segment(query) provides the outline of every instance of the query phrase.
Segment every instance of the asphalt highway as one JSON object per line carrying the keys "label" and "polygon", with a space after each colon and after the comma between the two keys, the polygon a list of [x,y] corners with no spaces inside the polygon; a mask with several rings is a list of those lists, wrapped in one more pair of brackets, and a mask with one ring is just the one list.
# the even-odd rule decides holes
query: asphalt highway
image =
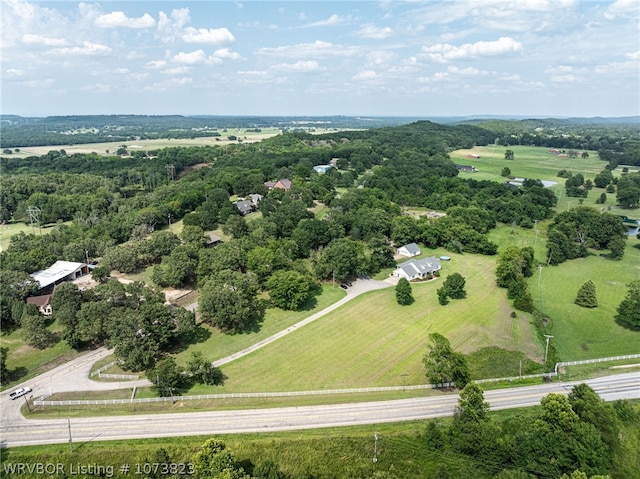
{"label": "asphalt highway", "polygon": [[[0,446],[5,447],[69,442],[69,428],[74,444],[91,441],[142,438],[265,432],[409,421],[449,415],[453,414],[458,397],[455,393],[440,396],[387,401],[301,407],[273,408],[206,412],[84,418],[35,420],[22,419],[5,422],[3,412],[3,422],[0,428]],[[605,400],[627,399],[640,399],[640,373],[634,372],[584,381],[542,384],[534,386],[486,391],[485,398],[494,410],[538,405],[543,397],[550,393],[568,394],[575,383],[586,382]]]}

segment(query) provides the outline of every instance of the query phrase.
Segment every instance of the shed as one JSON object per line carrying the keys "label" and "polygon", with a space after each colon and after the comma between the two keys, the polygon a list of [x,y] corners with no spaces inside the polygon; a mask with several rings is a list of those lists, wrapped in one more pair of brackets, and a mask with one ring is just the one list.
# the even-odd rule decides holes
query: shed
{"label": "shed", "polygon": [[65,261],[56,261],[52,266],[44,270],[41,270],[31,274],[32,278],[39,283],[41,290],[55,285],[64,281],[72,281],[88,273],[89,269],[86,263],[80,263]]}
{"label": "shed", "polygon": [[404,256],[411,257],[417,256],[421,254],[421,251],[419,247],[416,243],[411,243],[404,245],[399,248],[396,250],[397,254]]}

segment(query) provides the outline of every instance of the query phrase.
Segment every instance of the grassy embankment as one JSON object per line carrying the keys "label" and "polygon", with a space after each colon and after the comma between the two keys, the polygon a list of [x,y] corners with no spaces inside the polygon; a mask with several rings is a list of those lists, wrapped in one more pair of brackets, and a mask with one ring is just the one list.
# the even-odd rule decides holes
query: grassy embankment
{"label": "grassy embankment", "polygon": [[[499,466],[483,460],[462,455],[448,449],[436,450],[427,447],[425,434],[427,421],[415,421],[403,423],[271,433],[215,436],[226,443],[228,448],[247,470],[263,462],[272,461],[289,477],[333,478],[338,477],[372,477],[376,471],[388,471],[404,479],[436,477],[443,467],[451,477],[475,477],[479,479],[490,478],[499,472]],[[114,477],[131,477],[119,473],[120,464],[129,464],[133,474],[137,463],[154,462],[154,455],[158,449],[163,448],[173,463],[188,462],[208,436],[188,437],[81,443],[73,443],[73,452],[69,452],[68,444],[13,448],[0,450],[3,466],[13,463],[63,463],[69,471],[69,464],[95,464],[103,466],[114,465]],[[623,445],[615,452],[613,478],[636,478],[640,467],[640,456],[636,453],[640,447],[640,424],[627,424],[622,427],[620,437]],[[534,416],[535,408],[491,412],[492,421],[499,422],[524,414]],[[378,436],[377,451],[378,463],[373,463],[375,432]],[[450,423],[450,419],[433,419],[445,429]],[[50,477],[33,475],[27,477]],[[636,403],[636,412],[640,409]]]}

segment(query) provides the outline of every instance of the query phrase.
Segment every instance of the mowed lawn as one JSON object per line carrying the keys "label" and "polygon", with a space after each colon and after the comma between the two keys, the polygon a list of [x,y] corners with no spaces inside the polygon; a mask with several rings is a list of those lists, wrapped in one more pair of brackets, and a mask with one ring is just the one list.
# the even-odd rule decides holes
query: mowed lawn
{"label": "mowed lawn", "polygon": [[[426,383],[422,359],[427,349],[429,333],[440,332],[449,338],[454,348],[466,353],[491,345],[524,352],[533,359],[541,361],[542,349],[535,337],[528,315],[520,314],[515,318],[509,317],[512,309],[506,301],[505,291],[495,287],[495,257],[476,255],[460,255],[449,253],[453,260],[444,263],[441,279],[412,285],[415,302],[409,306],[397,305],[394,287],[363,294],[322,318],[247,356],[222,367],[228,378],[219,391],[259,391],[300,390],[419,384]],[[454,300],[447,306],[438,305],[436,290],[449,273],[460,272],[466,279],[467,299]],[[446,252],[433,251],[426,253],[438,256]]]}
{"label": "mowed lawn", "polygon": [[214,361],[230,355],[248,347],[292,325],[340,300],[347,294],[337,284],[334,288],[331,284],[324,284],[322,288],[322,293],[309,301],[298,311],[285,311],[278,308],[271,308],[266,311],[265,318],[257,331],[238,334],[225,334],[205,323],[200,323],[198,327],[197,340],[186,349],[176,355],[176,360],[180,365],[185,365],[193,351],[201,351],[207,359]]}
{"label": "mowed lawn", "polygon": [[[627,293],[627,284],[635,280],[640,280],[640,241],[633,237],[628,237],[624,258],[620,261],[614,261],[598,255],[593,255],[586,258],[571,260],[557,266],[544,267],[541,274],[537,272],[528,282],[533,295],[535,307],[551,318],[551,333],[560,359],[564,361],[606,357],[628,354],[640,353],[640,331],[626,328],[616,323],[614,317],[618,306]],[[580,307],[573,303],[578,290],[589,279],[595,284],[599,307],[591,309]]]}
{"label": "mowed lawn", "polygon": [[[478,171],[473,173],[460,172],[459,176],[463,178],[472,178],[480,180],[488,180],[503,182],[507,179],[501,176],[502,168],[509,167],[512,177],[527,178],[534,178],[543,180],[556,181],[564,186],[565,178],[559,178],[556,174],[562,169],[582,174],[587,178],[592,178],[604,169],[607,163],[599,159],[596,152],[588,151],[589,158],[559,158],[557,154],[549,152],[550,148],[525,146],[504,146],[490,145],[464,150],[457,150],[450,153],[451,159],[456,163],[475,166]],[[504,155],[507,149],[514,151],[514,160],[505,160]],[[467,158],[467,154],[477,154],[481,158]]]}

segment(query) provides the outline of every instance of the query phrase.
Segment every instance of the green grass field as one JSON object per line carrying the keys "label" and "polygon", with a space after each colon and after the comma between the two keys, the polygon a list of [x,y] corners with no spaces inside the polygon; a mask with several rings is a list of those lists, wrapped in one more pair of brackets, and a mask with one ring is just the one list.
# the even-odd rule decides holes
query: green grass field
{"label": "green grass field", "polygon": [[[632,281],[640,279],[640,242],[635,238],[628,238],[624,258],[619,262],[595,255],[582,259],[568,261],[558,266],[545,267],[528,281],[532,292],[536,308],[551,319],[551,327],[549,333],[555,336],[554,340],[560,360],[577,360],[640,353],[640,332],[623,327],[615,322],[616,308],[625,296],[627,289],[626,285]],[[573,303],[578,289],[586,280],[591,280],[595,284],[599,306],[592,309],[582,308]]]}
{"label": "green grass field", "polygon": [[191,352],[195,350],[202,351],[206,358],[212,361],[225,357],[254,344],[292,325],[338,301],[345,296],[345,291],[338,287],[333,287],[330,283],[322,286],[322,294],[309,301],[298,311],[286,311],[275,308],[268,309],[263,322],[260,326],[260,331],[229,335],[225,334],[205,323],[200,323],[198,335],[201,341],[191,345],[185,350],[176,355],[177,362],[182,365],[186,364]]}
{"label": "green grass field", "polygon": [[[28,224],[21,222],[13,222],[0,225],[0,251],[4,251],[9,247],[10,243],[11,237],[22,232],[29,234],[47,234],[52,231],[52,230],[55,225],[45,225],[40,228],[36,225],[33,228]],[[64,223],[69,224],[70,222]]]}
{"label": "green grass field", "polygon": [[[591,178],[604,169],[607,163],[600,160],[596,152],[589,151],[589,158],[558,158],[558,154],[550,153],[548,148],[543,147],[515,146],[502,146],[490,145],[464,150],[457,150],[450,153],[451,159],[457,163],[475,166],[478,171],[473,173],[460,172],[460,177],[501,182],[507,181],[501,175],[502,169],[508,166],[513,177],[530,178],[560,182],[563,186],[565,179],[557,177],[557,173],[563,169],[577,173],[581,173],[587,178]],[[514,160],[504,160],[504,154],[507,149],[514,151]],[[467,158],[467,154],[478,154],[479,158]]]}
{"label": "green grass field", "polygon": [[[422,384],[426,381],[422,360],[430,332],[440,332],[449,338],[454,348],[468,353],[493,344],[505,349],[522,351],[531,358],[540,361],[542,350],[529,323],[530,319],[527,314],[518,314],[517,318],[509,317],[512,309],[506,301],[506,293],[495,286],[493,258],[479,255],[462,255],[447,253],[453,259],[444,265],[441,278],[431,282],[413,285],[414,304],[405,307],[397,304],[393,287],[361,295],[324,317],[249,355],[223,367],[223,371],[228,377],[224,387],[215,389],[221,392],[234,391],[273,391],[401,385],[405,379],[406,384]],[[443,306],[438,305],[436,290],[447,275],[458,271],[466,278],[468,297]],[[426,254],[443,255],[445,250],[424,252]]]}
{"label": "green grass field", "polygon": [[37,146],[31,147],[21,147],[18,153],[12,153],[11,157],[24,158],[30,156],[38,156],[47,154],[50,150],[65,150],[67,154],[82,153],[90,153],[94,152],[100,155],[114,154],[122,145],[126,145],[129,152],[156,150],[172,147],[207,146],[223,145],[239,142],[227,140],[229,135],[234,135],[244,142],[251,143],[279,134],[280,130],[276,128],[266,128],[259,132],[248,132],[243,129],[230,129],[226,132],[220,132],[221,136],[202,137],[190,139],[158,139],[112,142],[90,143],[70,145]]}

